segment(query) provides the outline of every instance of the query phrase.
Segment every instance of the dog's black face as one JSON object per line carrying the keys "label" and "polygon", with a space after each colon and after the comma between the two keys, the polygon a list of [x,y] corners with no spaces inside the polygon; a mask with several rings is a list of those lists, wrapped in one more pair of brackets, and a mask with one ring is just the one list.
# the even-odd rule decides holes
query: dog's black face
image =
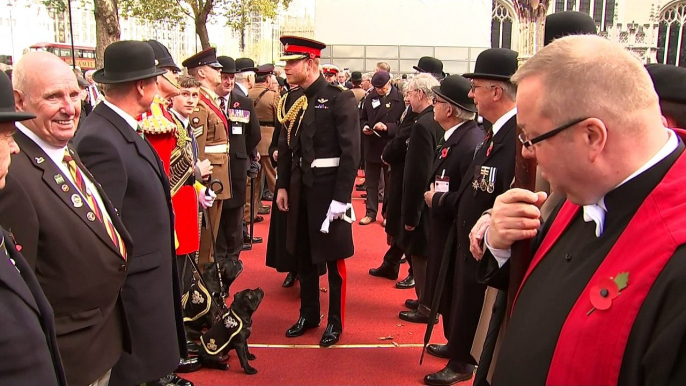
{"label": "dog's black face", "polygon": [[239,292],[234,295],[234,301],[231,306],[231,308],[237,311],[240,310],[245,312],[249,315],[252,315],[259,306],[264,296],[264,291],[259,287],[255,289],[246,289]]}
{"label": "dog's black face", "polygon": [[244,266],[242,260],[237,260],[225,259],[218,262],[222,276],[223,283],[227,290],[233,283],[239,275],[243,272]]}
{"label": "dog's black face", "polygon": [[[230,287],[243,270],[243,262],[239,260],[224,259],[215,263],[206,263],[203,278],[207,286],[208,290],[215,298],[226,297],[229,291]],[[221,284],[217,273],[217,272],[221,273]]]}

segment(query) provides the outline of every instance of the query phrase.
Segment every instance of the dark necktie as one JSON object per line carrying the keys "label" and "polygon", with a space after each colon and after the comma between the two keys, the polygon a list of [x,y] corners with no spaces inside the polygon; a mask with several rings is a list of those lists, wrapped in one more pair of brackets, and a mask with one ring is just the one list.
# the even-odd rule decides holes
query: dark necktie
{"label": "dark necktie", "polygon": [[436,148],[437,151],[441,149],[445,142],[445,138],[443,135],[438,142]]}
{"label": "dark necktie", "polygon": [[226,113],[226,99],[223,97],[219,97],[219,102],[220,102],[219,106],[221,110],[225,115]]}

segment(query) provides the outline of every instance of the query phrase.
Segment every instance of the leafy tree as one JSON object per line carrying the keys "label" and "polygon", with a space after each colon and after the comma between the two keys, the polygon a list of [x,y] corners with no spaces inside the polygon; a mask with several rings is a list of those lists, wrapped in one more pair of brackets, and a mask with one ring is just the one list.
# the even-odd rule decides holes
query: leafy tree
{"label": "leafy tree", "polygon": [[238,33],[240,37],[239,47],[241,52],[245,52],[245,40],[247,28],[252,22],[253,15],[261,17],[263,21],[269,19],[273,19],[276,15],[280,5],[287,8],[292,0],[228,0],[229,3],[225,13],[227,19],[227,26],[231,27],[234,31]]}

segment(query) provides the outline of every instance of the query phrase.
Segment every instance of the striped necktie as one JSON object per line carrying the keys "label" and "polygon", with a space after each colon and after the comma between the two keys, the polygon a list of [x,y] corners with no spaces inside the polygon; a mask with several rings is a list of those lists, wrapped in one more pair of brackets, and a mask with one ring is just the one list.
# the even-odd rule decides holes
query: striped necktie
{"label": "striped necktie", "polygon": [[226,113],[226,98],[222,97],[219,97],[219,106],[221,110],[225,115]]}
{"label": "striped necktie", "polygon": [[120,252],[123,258],[126,259],[126,248],[121,237],[113,225],[110,219],[102,214],[101,210],[92,194],[89,191],[86,185],[82,174],[75,161],[71,155],[68,149],[65,148],[65,152],[63,160],[68,166],[68,168],[76,187],[82,195],[86,199],[87,203],[94,214],[100,221],[104,225],[108,235],[116,247]]}

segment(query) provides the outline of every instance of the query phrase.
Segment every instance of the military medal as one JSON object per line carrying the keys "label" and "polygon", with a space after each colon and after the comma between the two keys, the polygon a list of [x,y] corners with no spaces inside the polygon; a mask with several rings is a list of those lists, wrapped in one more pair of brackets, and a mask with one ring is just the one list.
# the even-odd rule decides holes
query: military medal
{"label": "military medal", "polygon": [[65,184],[64,183],[61,187],[62,191],[64,192],[68,192],[69,190],[69,186]]}
{"label": "military medal", "polygon": [[489,176],[491,171],[491,168],[487,166],[482,166],[480,172],[481,175],[480,180],[481,180],[479,186],[482,191],[487,191],[488,185]]}
{"label": "military medal", "polygon": [[41,164],[45,161],[43,157],[35,157],[35,161],[37,164]]}
{"label": "military medal", "polygon": [[479,189],[479,184],[477,180],[474,180],[472,183],[472,187],[473,187],[475,191]]}
{"label": "military medal", "polygon": [[496,177],[496,173],[497,171],[495,167],[491,167],[490,170],[488,183],[487,190],[488,193],[493,193],[494,191]]}
{"label": "military medal", "polygon": [[71,200],[74,206],[74,207],[79,208],[83,206],[83,202],[81,198],[78,194],[74,194],[71,196]]}
{"label": "military medal", "polygon": [[88,212],[86,217],[89,221],[94,222],[96,218],[95,214],[92,212]]}
{"label": "military medal", "polygon": [[56,174],[55,176],[54,174],[54,179],[57,184],[63,184],[66,182],[61,174]]}

